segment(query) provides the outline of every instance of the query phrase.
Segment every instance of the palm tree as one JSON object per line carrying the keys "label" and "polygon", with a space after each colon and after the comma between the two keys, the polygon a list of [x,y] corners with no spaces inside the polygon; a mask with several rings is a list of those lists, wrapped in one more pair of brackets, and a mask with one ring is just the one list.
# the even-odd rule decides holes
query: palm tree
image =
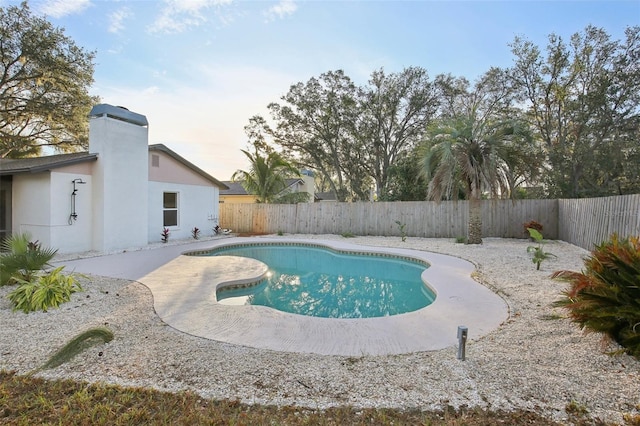
{"label": "palm tree", "polygon": [[508,177],[510,169],[508,160],[513,157],[513,149],[518,146],[513,141],[526,136],[526,131],[515,123],[505,122],[494,122],[476,119],[476,114],[472,113],[467,115],[442,121],[429,128],[424,152],[421,156],[421,171],[429,182],[428,189],[428,198],[436,201],[457,199],[461,193],[469,200],[469,218],[467,243],[472,244],[482,244],[482,235],[481,200],[485,191],[492,195],[507,194],[510,188]]}
{"label": "palm tree", "polygon": [[250,164],[250,171],[238,170],[232,176],[232,181],[240,181],[247,192],[256,195],[256,201],[259,203],[269,203],[274,201],[278,195],[286,186],[285,178],[300,175],[299,171],[291,164],[281,157],[278,153],[273,151],[266,153],[266,156],[261,155],[256,148],[254,155],[242,149],[241,151],[248,157]]}
{"label": "palm tree", "polygon": [[19,280],[30,281],[36,276],[36,274],[46,268],[57,252],[55,249],[44,247],[37,241],[31,241],[31,236],[27,233],[14,234],[2,240],[0,244],[0,286],[8,284],[15,284],[21,281]]}

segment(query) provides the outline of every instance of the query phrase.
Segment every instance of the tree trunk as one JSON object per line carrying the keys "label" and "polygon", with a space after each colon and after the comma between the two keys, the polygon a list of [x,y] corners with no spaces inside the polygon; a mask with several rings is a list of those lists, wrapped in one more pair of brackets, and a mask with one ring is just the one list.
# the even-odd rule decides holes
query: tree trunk
{"label": "tree trunk", "polygon": [[469,214],[468,235],[467,244],[482,244],[482,229],[481,206],[481,200],[478,198],[472,196],[469,200]]}

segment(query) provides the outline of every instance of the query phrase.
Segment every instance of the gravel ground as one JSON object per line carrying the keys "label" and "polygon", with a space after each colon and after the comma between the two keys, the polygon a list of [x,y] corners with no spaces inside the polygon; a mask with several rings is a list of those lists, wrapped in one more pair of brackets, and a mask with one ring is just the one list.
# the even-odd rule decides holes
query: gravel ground
{"label": "gravel ground", "polygon": [[[47,378],[66,378],[131,386],[151,387],[166,391],[193,390],[208,398],[239,400],[243,402],[280,405],[291,404],[314,408],[337,406],[439,409],[449,405],[511,410],[518,409],[532,410],[559,421],[567,420],[567,407],[586,409],[590,416],[612,423],[623,423],[624,414],[640,415],[640,362],[626,355],[610,356],[604,353],[618,348],[593,334],[586,334],[567,319],[564,311],[551,306],[567,285],[549,278],[553,271],[563,269],[579,271],[588,252],[573,245],[557,241],[548,242],[545,250],[558,256],[543,263],[538,272],[525,248],[532,243],[525,240],[487,239],[479,246],[456,244],[450,239],[407,238],[406,243],[397,237],[355,237],[348,242],[373,246],[394,246],[449,254],[469,260],[477,266],[476,279],[502,296],[510,307],[510,318],[495,331],[477,340],[473,340],[473,324],[468,324],[470,336],[464,361],[456,360],[456,347],[436,351],[389,356],[344,357],[275,352],[225,344],[184,334],[165,325],[154,312],[151,292],[140,283],[96,276],[83,280],[84,292],[74,294],[72,301],[46,313],[13,312],[6,296],[12,288],[0,287],[0,368],[25,373],[43,364],[51,354],[74,336],[90,327],[107,326],[116,334],[111,343],[92,347],[62,366],[37,374]],[[338,239],[343,237],[330,235],[300,235],[286,237]]]}

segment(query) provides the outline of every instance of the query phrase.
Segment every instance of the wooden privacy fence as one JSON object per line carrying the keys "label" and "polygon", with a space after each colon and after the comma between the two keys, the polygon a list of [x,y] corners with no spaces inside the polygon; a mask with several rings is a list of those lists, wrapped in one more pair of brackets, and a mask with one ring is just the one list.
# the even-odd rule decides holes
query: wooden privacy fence
{"label": "wooden privacy fence", "polygon": [[606,240],[615,232],[622,237],[633,236],[640,236],[640,194],[631,195],[584,199],[566,199],[558,200],[559,208],[559,233],[558,238],[562,240],[590,250],[594,245]]}
{"label": "wooden privacy fence", "polygon": [[[468,220],[468,202],[419,202],[304,203],[292,205],[270,204],[220,204],[221,226],[240,233],[344,234],[386,236],[401,236],[400,222],[407,236],[439,238],[454,238],[466,236]],[[640,235],[640,194],[622,196],[586,199],[554,200],[486,200],[482,202],[483,237],[521,238],[525,237],[523,224],[531,220],[536,220],[544,226],[544,237],[551,239],[560,239],[587,249],[605,240],[614,232],[622,236]]]}
{"label": "wooden privacy fence", "polygon": [[[403,225],[407,236],[442,238],[466,237],[468,221],[468,201],[436,202],[415,202],[302,203],[298,204],[220,204],[221,226],[239,233],[268,233],[337,234],[350,233],[355,235],[400,236],[402,231],[398,222]],[[558,238],[558,200],[488,200],[482,202],[483,237],[524,238],[523,224],[531,220],[535,220],[543,224],[545,236],[551,238]]]}

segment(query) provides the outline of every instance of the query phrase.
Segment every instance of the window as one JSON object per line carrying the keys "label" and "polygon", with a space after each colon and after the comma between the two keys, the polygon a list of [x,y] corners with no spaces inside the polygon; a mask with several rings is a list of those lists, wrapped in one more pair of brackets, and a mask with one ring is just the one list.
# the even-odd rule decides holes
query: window
{"label": "window", "polygon": [[160,161],[159,155],[153,154],[151,156],[151,163],[152,167],[159,167],[159,159]]}
{"label": "window", "polygon": [[174,192],[163,192],[163,226],[165,227],[178,226],[178,193]]}

